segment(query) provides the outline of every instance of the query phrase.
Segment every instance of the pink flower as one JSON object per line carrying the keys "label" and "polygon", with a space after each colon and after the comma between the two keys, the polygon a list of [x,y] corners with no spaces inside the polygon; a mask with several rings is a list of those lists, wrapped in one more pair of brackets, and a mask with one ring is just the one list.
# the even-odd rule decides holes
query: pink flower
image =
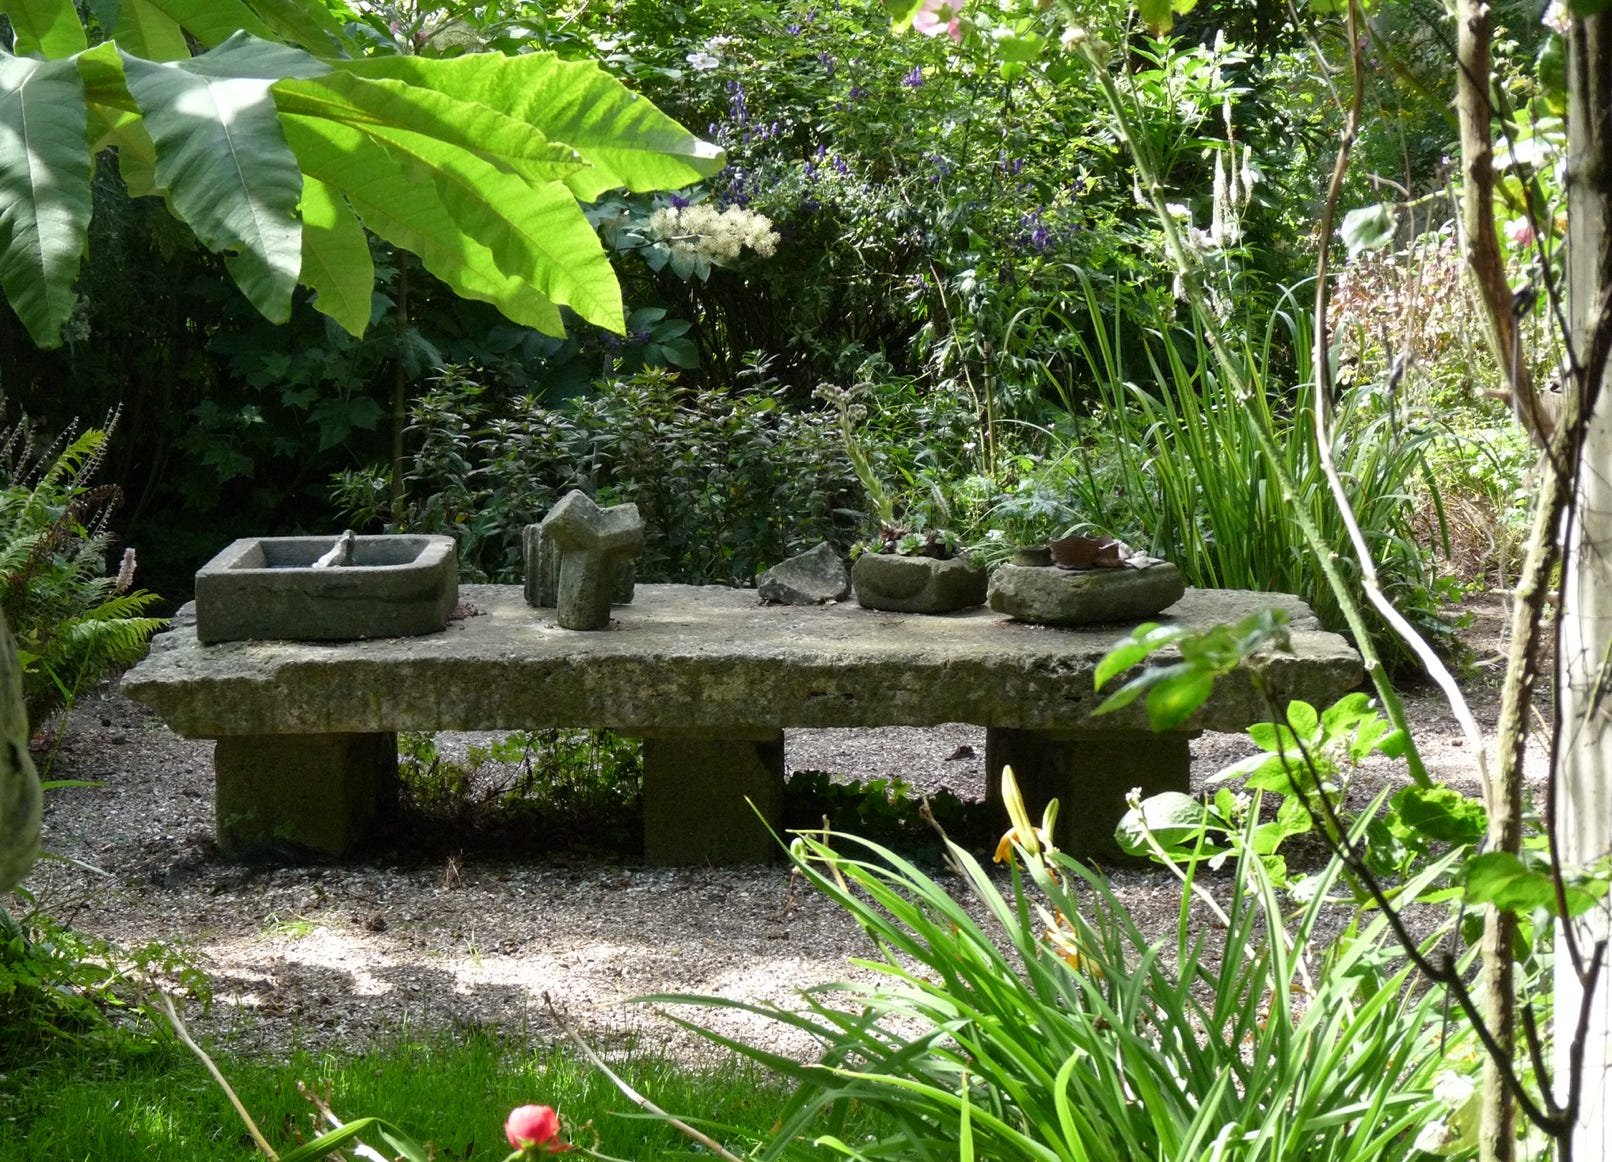
{"label": "pink flower", "polygon": [[526,1150],[546,1145],[550,1152],[559,1152],[569,1147],[555,1141],[559,1130],[558,1114],[553,1108],[545,1105],[525,1105],[512,1111],[505,1123],[505,1135],[516,1150]]}
{"label": "pink flower", "polygon": [[922,35],[935,36],[944,33],[960,44],[962,37],[958,15],[961,10],[961,0],[922,0],[922,4],[912,19],[912,27]]}
{"label": "pink flower", "polygon": [[1519,217],[1508,222],[1504,228],[1504,233],[1513,245],[1520,247],[1531,246],[1535,241],[1536,233],[1529,219],[1525,217]]}

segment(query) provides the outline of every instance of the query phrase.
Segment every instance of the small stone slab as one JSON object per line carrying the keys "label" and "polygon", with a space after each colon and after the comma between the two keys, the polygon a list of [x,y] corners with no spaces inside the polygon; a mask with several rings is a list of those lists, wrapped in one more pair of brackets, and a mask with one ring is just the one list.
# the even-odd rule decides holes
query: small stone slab
{"label": "small stone slab", "polygon": [[1154,616],[1179,601],[1187,589],[1183,576],[1173,564],[1161,562],[1139,569],[1129,568],[1070,570],[1054,567],[1028,567],[1006,564],[998,567],[991,575],[988,598],[989,608],[1022,621],[1053,625],[1078,625],[1130,622]]}
{"label": "small stone slab", "polygon": [[827,542],[820,542],[807,552],[791,557],[760,574],[756,583],[761,602],[766,604],[811,605],[844,600],[850,593],[851,585],[849,572],[843,562]]}
{"label": "small stone slab", "polygon": [[602,509],[581,490],[567,493],[542,521],[541,536],[559,550],[560,560],[555,606],[559,625],[568,630],[599,630],[607,627],[617,567],[621,561],[630,561],[644,546],[644,525],[636,505],[624,504]]}
{"label": "small stone slab", "polygon": [[858,604],[865,608],[896,612],[934,614],[950,612],[984,604],[987,591],[987,572],[963,558],[940,559],[883,553],[863,553],[852,566],[851,577]]}

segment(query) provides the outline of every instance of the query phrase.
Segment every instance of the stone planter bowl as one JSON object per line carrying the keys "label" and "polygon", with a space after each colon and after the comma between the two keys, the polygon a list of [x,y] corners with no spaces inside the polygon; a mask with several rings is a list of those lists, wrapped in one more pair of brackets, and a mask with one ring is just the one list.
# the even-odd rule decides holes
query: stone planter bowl
{"label": "stone planter bowl", "polygon": [[1154,616],[1181,599],[1187,586],[1178,568],[1166,561],[1141,568],[1103,568],[1072,570],[1056,567],[1026,567],[1009,564],[998,567],[991,576],[988,600],[991,609],[1022,621],[1053,625],[1076,625],[1135,622]]}
{"label": "stone planter bowl", "polygon": [[950,612],[984,603],[987,589],[987,572],[964,558],[941,559],[881,553],[863,553],[852,566],[851,581],[858,604],[865,608],[896,612],[934,614]]}

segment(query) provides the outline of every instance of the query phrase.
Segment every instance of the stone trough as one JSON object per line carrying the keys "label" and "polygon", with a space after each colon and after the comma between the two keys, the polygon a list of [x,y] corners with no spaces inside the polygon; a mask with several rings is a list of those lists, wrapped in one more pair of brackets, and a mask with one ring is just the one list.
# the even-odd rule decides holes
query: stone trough
{"label": "stone trough", "polygon": [[[245,538],[235,541],[196,573],[195,632],[201,643],[254,640],[336,641],[429,634],[443,630],[457,602],[456,545],[451,537],[418,535],[346,536],[345,540],[328,536]],[[318,563],[343,551],[339,562]]]}
{"label": "stone trough", "polygon": [[[435,634],[335,643],[247,641],[203,644],[189,606],[123,683],[124,693],[150,707],[183,736],[216,739],[217,833],[225,852],[308,850],[336,855],[356,845],[394,793],[397,731],[605,727],[645,740],[645,856],[653,863],[746,862],[773,858],[777,848],[747,802],[776,822],[783,786],[783,731],[790,727],[868,727],[966,722],[986,726],[988,781],[994,783],[1003,763],[1012,763],[1036,815],[1046,796],[1061,797],[1060,841],[1071,852],[1107,852],[1129,788],[1149,793],[1188,787],[1188,742],[1200,729],[1240,730],[1264,717],[1264,707],[1247,673],[1231,674],[1180,732],[1150,734],[1139,706],[1096,719],[1092,672],[1127,626],[1056,628],[1022,624],[982,608],[941,616],[873,612],[852,606],[762,606],[753,590],[642,584],[605,631],[578,634],[559,627],[553,611],[532,609],[517,586],[463,586],[461,595],[471,614]],[[1301,601],[1285,595],[1190,590],[1161,619],[1199,626],[1235,621],[1262,606],[1279,605],[1291,614],[1293,654],[1272,656],[1265,681],[1278,697],[1324,704],[1360,683],[1361,660],[1342,638],[1321,631]]]}

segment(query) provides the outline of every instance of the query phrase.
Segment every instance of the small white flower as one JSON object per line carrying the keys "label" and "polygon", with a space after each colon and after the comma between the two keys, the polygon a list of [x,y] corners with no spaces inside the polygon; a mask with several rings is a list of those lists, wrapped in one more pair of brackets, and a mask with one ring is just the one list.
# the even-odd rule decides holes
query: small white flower
{"label": "small white flower", "polygon": [[702,50],[686,54],[685,58],[691,67],[699,71],[708,71],[716,69],[721,63],[718,57]]}
{"label": "small white flower", "polygon": [[1413,1145],[1416,1150],[1436,1154],[1441,1152],[1449,1143],[1453,1136],[1447,1123],[1440,1120],[1424,1124]]}
{"label": "small white flower", "polygon": [[1432,1091],[1433,1098],[1452,1110],[1457,1109],[1466,1103],[1475,1091],[1475,1084],[1471,1078],[1453,1071],[1444,1071],[1435,1079]]}

